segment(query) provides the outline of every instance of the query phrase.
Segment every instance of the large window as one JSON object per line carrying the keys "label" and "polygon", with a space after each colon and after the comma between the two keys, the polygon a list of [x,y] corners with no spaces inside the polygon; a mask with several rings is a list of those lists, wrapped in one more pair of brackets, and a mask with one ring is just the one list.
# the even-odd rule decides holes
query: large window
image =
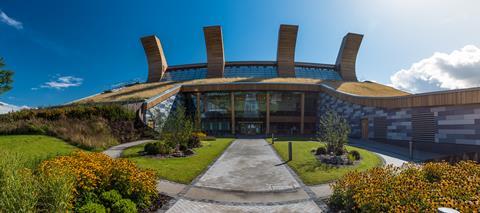
{"label": "large window", "polygon": [[291,92],[274,92],[270,93],[270,115],[273,116],[300,116],[301,112],[301,93]]}

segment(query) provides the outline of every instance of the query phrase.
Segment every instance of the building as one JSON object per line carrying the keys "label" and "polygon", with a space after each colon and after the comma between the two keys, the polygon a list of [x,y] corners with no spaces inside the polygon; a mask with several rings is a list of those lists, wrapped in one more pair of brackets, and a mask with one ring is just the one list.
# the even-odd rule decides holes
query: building
{"label": "building", "polygon": [[222,32],[220,26],[210,26],[204,28],[205,43],[207,51],[207,63],[169,66],[160,41],[155,35],[141,38],[148,64],[148,78],[146,83],[128,85],[124,87],[81,99],[78,103],[105,102],[118,102],[136,110],[144,122],[152,126],[158,127],[158,120],[167,116],[176,106],[183,105],[192,116],[197,127],[210,134],[219,135],[262,135],[271,133],[292,135],[315,134],[319,117],[329,110],[334,110],[347,119],[352,127],[351,137],[365,138],[405,145],[407,141],[418,142],[419,146],[430,147],[434,145],[443,149],[460,148],[478,148],[480,144],[480,89],[478,88],[419,94],[410,94],[378,83],[357,81],[355,65],[363,34],[348,33],[343,39],[335,63],[326,64],[299,62],[295,61],[295,51],[298,26],[290,25],[281,25],[279,29],[276,61],[225,61]]}

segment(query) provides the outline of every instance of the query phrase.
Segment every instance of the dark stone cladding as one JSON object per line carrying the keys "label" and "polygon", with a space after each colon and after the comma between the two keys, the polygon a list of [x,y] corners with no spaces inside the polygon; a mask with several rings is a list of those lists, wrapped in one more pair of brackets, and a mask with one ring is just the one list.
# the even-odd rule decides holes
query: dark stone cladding
{"label": "dark stone cladding", "polygon": [[412,114],[415,113],[429,112],[433,113],[437,127],[435,131],[435,141],[418,143],[417,146],[432,151],[442,152],[455,150],[472,151],[472,149],[480,149],[480,104],[455,106],[426,107],[408,108],[397,108],[389,109],[365,106],[351,103],[337,98],[324,93],[320,93],[317,114],[320,116],[329,110],[335,111],[344,117],[350,122],[351,128],[351,137],[361,138],[361,119],[368,118],[368,139],[374,139],[374,125],[373,121],[375,117],[385,117],[387,122],[387,136],[386,141],[402,146],[408,146],[408,141],[412,140]]}

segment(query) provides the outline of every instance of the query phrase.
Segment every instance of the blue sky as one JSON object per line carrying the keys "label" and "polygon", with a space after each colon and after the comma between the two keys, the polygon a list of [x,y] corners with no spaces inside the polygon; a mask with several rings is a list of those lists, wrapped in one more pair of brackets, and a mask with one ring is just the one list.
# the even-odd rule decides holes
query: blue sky
{"label": "blue sky", "polygon": [[343,36],[348,32],[360,33],[365,35],[357,62],[357,75],[363,80],[372,80],[414,92],[419,92],[480,86],[480,54],[479,1],[471,0],[445,1],[383,0],[349,1],[289,1],[285,0],[257,1],[252,0],[232,1],[150,1],[46,0],[42,1],[2,0],[0,4],[0,56],[5,58],[8,68],[15,71],[13,90],[0,96],[0,101],[18,105],[45,106],[63,103],[103,91],[118,83],[133,80],[146,80],[147,64],[139,38],[146,35],[155,34],[160,37],[169,65],[205,62],[206,58],[202,27],[210,25],[222,25],[226,60],[275,60],[278,28],[281,23],[300,25],[296,53],[296,61],[334,63]]}

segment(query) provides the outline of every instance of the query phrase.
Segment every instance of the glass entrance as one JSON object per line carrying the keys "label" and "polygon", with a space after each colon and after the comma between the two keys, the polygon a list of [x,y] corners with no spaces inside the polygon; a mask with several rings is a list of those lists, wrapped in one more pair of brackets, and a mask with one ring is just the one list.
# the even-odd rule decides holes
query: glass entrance
{"label": "glass entrance", "polygon": [[255,123],[247,122],[243,123],[243,122],[238,124],[240,124],[240,134],[245,135],[257,135],[262,133],[262,129],[263,123]]}

